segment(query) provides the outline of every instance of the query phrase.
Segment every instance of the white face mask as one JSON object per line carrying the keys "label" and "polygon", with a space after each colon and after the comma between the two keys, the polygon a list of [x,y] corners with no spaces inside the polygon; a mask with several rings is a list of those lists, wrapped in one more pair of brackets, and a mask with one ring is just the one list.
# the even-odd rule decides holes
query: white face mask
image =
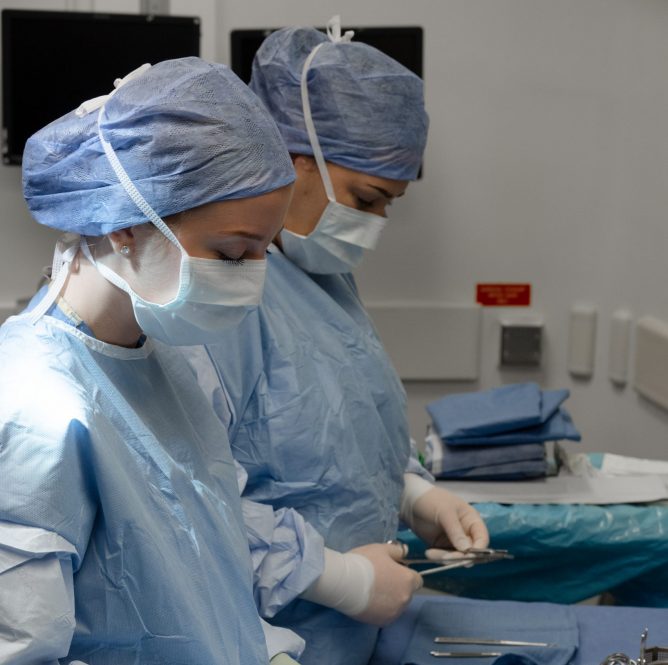
{"label": "white face mask", "polygon": [[304,118],[315,160],[321,176],[329,202],[312,232],[305,237],[285,229],[280,234],[284,254],[302,269],[312,273],[327,274],[348,272],[361,262],[364,250],[375,249],[387,221],[384,217],[354,209],[337,202],[331,180],[317,136],[311,113],[308,95],[307,74],[311,63],[321,44],[310,53],[304,64],[301,79],[301,90]]}
{"label": "white face mask", "polygon": [[[267,260],[247,261],[240,265],[222,261],[189,256],[173,233],[135,187],[111,146],[104,138],[99,128],[106,101],[113,93],[84,102],[77,111],[77,115],[84,115],[98,109],[98,134],[108,160],[125,191],[139,209],[180,252],[179,282],[175,295],[167,302],[162,304],[147,300],[135,292],[125,280],[107,266],[95,260],[85,240],[76,234],[66,234],[58,241],[53,264],[53,280],[48,292],[28,316],[34,324],[45,314],[58,297],[64,286],[73,261],[79,249],[106,279],[130,295],[136,320],[143,331],[149,336],[172,345],[197,345],[218,341],[221,332],[240,323],[247,313],[258,307],[262,296]],[[117,90],[128,81],[139,76],[151,66],[143,65],[123,79],[117,80],[114,85]]]}
{"label": "white face mask", "polygon": [[135,292],[125,280],[107,266],[93,258],[86,242],[82,238],[81,247],[86,256],[106,279],[129,294],[136,320],[145,334],[171,345],[196,345],[217,342],[221,332],[240,323],[247,313],[258,306],[262,296],[266,266],[266,260],[248,261],[239,266],[219,260],[190,257],[171,230],[150,206],[133,184],[112,148],[100,133],[100,139],[106,155],[120,182],[132,200],[161,233],[181,251],[178,289],[173,298],[164,304],[148,301]]}
{"label": "white face mask", "polygon": [[364,250],[375,249],[381,232],[386,224],[386,219],[377,215],[360,211],[330,200],[313,231],[307,236],[299,235],[286,229],[281,232],[281,238],[283,253],[305,271],[320,274],[328,274],[349,272],[361,262]]}
{"label": "white face mask", "polygon": [[130,295],[135,317],[143,332],[149,336],[171,345],[196,345],[218,342],[221,332],[240,323],[247,314],[258,306],[262,296],[266,267],[266,260],[245,261],[241,266],[218,260],[197,258],[187,255],[182,248],[178,290],[172,299],[163,304],[148,301],[133,290],[127,282],[107,266],[92,257],[86,241],[82,239],[81,243],[82,251],[104,277]]}

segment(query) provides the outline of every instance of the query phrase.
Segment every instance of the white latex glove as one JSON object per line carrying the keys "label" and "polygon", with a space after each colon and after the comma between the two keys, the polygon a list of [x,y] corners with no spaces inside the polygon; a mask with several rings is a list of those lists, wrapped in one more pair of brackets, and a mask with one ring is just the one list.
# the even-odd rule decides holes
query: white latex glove
{"label": "white latex glove", "polygon": [[350,553],[356,553],[366,558],[372,563],[374,570],[374,579],[367,607],[360,613],[352,617],[359,621],[376,625],[385,625],[397,619],[403,612],[409,603],[413,595],[423,584],[423,579],[418,573],[405,566],[398,563],[407,553],[405,545],[398,543],[372,544],[353,549]]}
{"label": "white latex glove", "polygon": [[464,551],[470,548],[486,548],[489,544],[489,536],[486,526],[477,510],[454,494],[444,489],[432,485],[414,474],[405,474],[405,484],[401,505],[401,519],[424,541],[432,547],[443,548],[453,547],[458,550]]}
{"label": "white latex glove", "polygon": [[299,665],[297,661],[296,661],[288,655],[284,653],[280,653],[273,657],[270,662],[270,665]]}
{"label": "white latex glove", "polygon": [[422,578],[414,571],[398,563],[406,554],[406,546],[399,543],[371,544],[356,548],[344,554],[325,548],[325,565],[323,573],[314,584],[300,596],[305,599],[332,608],[361,622],[382,625],[392,622],[401,614],[410,601],[414,592],[422,586]]}

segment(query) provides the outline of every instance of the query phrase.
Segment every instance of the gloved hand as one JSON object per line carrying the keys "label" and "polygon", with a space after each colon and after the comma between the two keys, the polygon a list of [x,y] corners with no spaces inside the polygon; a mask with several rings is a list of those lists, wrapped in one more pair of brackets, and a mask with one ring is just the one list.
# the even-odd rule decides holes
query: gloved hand
{"label": "gloved hand", "polygon": [[422,586],[422,578],[414,571],[398,563],[406,554],[406,546],[398,543],[364,545],[344,554],[325,548],[325,563],[323,572],[316,582],[300,596],[305,599],[332,608],[359,621],[384,626],[398,617],[410,601],[414,592]]}
{"label": "gloved hand", "polygon": [[409,603],[413,595],[423,584],[423,579],[418,573],[405,566],[398,563],[407,553],[407,547],[400,543],[389,543],[385,544],[372,544],[356,548],[349,552],[363,556],[372,563],[374,571],[374,577],[368,603],[365,609],[353,617],[359,621],[376,625],[385,625],[393,621],[400,616]]}
{"label": "gloved hand", "polygon": [[405,476],[405,486],[402,497],[400,517],[423,540],[432,547],[443,548],[453,547],[458,550],[464,551],[470,548],[486,548],[489,543],[489,533],[478,511],[466,502],[447,490],[432,485],[418,476],[409,473]]}
{"label": "gloved hand", "polygon": [[297,661],[296,661],[288,655],[284,653],[282,653],[274,656],[270,661],[270,665],[299,665]]}

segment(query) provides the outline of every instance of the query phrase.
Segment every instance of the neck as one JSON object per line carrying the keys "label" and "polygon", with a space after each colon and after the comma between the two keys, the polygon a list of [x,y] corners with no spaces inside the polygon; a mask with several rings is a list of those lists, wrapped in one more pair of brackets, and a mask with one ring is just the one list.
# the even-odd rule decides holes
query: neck
{"label": "neck", "polygon": [[90,328],[97,339],[110,344],[131,348],[135,347],[142,332],[135,319],[130,298],[127,294],[106,280],[89,261],[79,254],[75,260],[65,286],[61,295]]}

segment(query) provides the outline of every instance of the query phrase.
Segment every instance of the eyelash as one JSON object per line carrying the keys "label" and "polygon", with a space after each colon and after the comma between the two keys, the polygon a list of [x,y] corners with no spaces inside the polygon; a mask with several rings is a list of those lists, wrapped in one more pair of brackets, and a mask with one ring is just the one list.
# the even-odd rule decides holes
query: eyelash
{"label": "eyelash", "polygon": [[[369,208],[374,206],[376,202],[375,200],[369,201],[362,198],[358,196],[356,196],[357,201],[359,206],[363,208]],[[390,206],[392,205],[392,201],[386,201],[385,204],[386,206]]]}
{"label": "eyelash", "polygon": [[359,207],[371,207],[374,205],[374,201],[369,201],[365,200],[358,196],[356,196]]}
{"label": "eyelash", "polygon": [[245,263],[245,259],[241,258],[233,259],[219,252],[220,259],[225,263],[229,265],[240,266]]}

